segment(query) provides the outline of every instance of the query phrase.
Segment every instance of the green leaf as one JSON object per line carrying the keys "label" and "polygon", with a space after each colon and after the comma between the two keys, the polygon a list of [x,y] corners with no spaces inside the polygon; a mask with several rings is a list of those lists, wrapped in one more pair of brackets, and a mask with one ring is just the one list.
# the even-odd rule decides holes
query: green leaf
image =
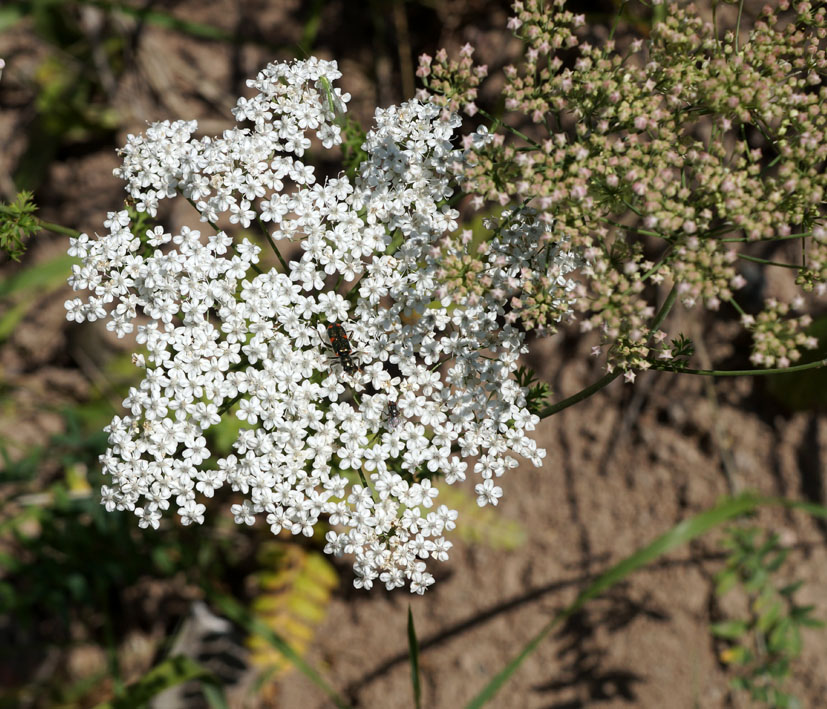
{"label": "green leaf", "polygon": [[516,671],[527,657],[531,655],[556,626],[581,608],[590,600],[597,597],[636,570],[650,563],[662,555],[709,531],[722,523],[763,506],[778,506],[803,510],[822,518],[827,517],[827,508],[810,503],[776,498],[759,497],[751,494],[745,494],[740,496],[726,499],[715,507],[677,525],[667,532],[609,569],[578,595],[573,603],[555,615],[507,665],[466,705],[468,709],[478,709],[491,700],[505,683]]}
{"label": "green leaf", "polygon": [[716,595],[720,597],[724,595],[736,585],[738,581],[738,573],[733,569],[729,569],[720,573],[716,578],[717,583],[715,591]]}
{"label": "green leaf", "polygon": [[749,624],[743,620],[730,620],[725,622],[715,623],[710,625],[710,631],[714,636],[730,639],[738,638],[744,635],[749,629]]}
{"label": "green leaf", "polygon": [[825,622],[819,619],[808,617],[803,617],[797,620],[800,626],[806,627],[817,628],[821,628],[825,627]]}
{"label": "green leaf", "polygon": [[787,555],[786,550],[781,550],[774,559],[767,563],[765,568],[771,573],[777,571],[783,564],[786,559]]}
{"label": "green leaf", "polygon": [[[217,678],[193,660],[185,656],[178,655],[167,659],[154,667],[136,682],[128,686],[122,694],[111,702],[107,702],[97,705],[96,709],[131,709],[144,706],[154,697],[166,690],[188,681],[197,680],[213,685],[216,692],[221,692]],[[226,700],[222,699],[223,703],[217,706],[226,706]]]}
{"label": "green leaf", "polygon": [[211,684],[205,683],[201,689],[204,696],[210,709],[229,709],[225,694],[222,689]]}
{"label": "green leaf", "polygon": [[64,284],[71,270],[72,265],[78,263],[78,259],[65,255],[61,255],[42,263],[28,267],[12,277],[0,283],[0,299],[13,295],[24,295],[36,292],[40,293],[49,292]]}
{"label": "green leaf", "polygon": [[737,645],[726,650],[722,657],[723,661],[727,664],[744,665],[748,663],[752,660],[753,656],[749,649],[742,645]]}
{"label": "green leaf", "polygon": [[780,601],[776,600],[768,603],[766,608],[762,608],[756,624],[757,629],[763,633],[769,632],[776,624],[782,614],[783,608]]}
{"label": "green leaf", "polygon": [[744,586],[747,591],[753,593],[759,593],[770,580],[766,569],[762,568],[753,569],[751,576],[745,580]]}
{"label": "green leaf", "polygon": [[799,580],[779,589],[779,594],[783,596],[788,598],[795,594],[799,588],[800,589],[803,584],[803,580]]}
{"label": "green leaf", "polygon": [[24,16],[24,12],[20,4],[16,5],[12,5],[8,7],[0,8],[0,33],[7,31],[17,23]]}
{"label": "green leaf", "polygon": [[730,680],[730,686],[735,689],[740,690],[744,690],[748,689],[748,682],[745,678],[741,677],[736,677]]}
{"label": "green leaf", "polygon": [[411,673],[411,679],[415,705],[416,709],[421,709],[421,683],[419,667],[419,646],[416,634],[412,611],[409,604],[408,611],[408,619],[407,628],[409,651],[409,657]]}
{"label": "green leaf", "polygon": [[775,653],[786,653],[794,656],[798,654],[800,647],[796,650],[796,640],[790,632],[794,628],[788,618],[782,618],[772,629],[766,628],[761,629],[764,632],[770,631],[767,637],[767,647],[770,652]]}

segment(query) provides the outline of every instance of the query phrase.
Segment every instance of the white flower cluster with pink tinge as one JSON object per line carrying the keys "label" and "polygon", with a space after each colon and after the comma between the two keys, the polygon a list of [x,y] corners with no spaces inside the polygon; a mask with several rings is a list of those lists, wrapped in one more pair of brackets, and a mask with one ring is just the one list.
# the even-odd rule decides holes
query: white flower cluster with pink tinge
{"label": "white flower cluster with pink tinge", "polygon": [[[141,136],[129,136],[118,173],[139,210],[155,216],[161,201],[182,195],[195,206],[203,222],[261,226],[274,245],[300,244],[301,255],[272,269],[263,262],[260,245],[207,225],[170,234],[162,225],[135,234],[127,211],[110,213],[103,236],[72,239],[70,253],[80,258],[69,283],[90,296],[66,301],[69,320],[102,320],[121,337],[134,332],[144,351],[133,358],[145,375],[124,401],[126,412],[108,425],[109,447],[100,460],[112,483],[102,489],[106,508],[134,511],[142,527],[158,527],[163,512],[172,506],[184,524],[204,522],[204,500],[226,485],[244,498],[231,509],[239,525],[264,518],[273,532],[312,535],[317,524],[326,527],[326,553],[354,555],[355,586],[370,588],[377,582],[422,593],[434,582],[425,560],[446,560],[451,544],[444,535],[456,525],[457,512],[437,504],[438,485],[462,481],[473,455],[479,504],[496,504],[503,491],[494,482],[522,456],[539,466],[545,454],[528,435],[538,423],[513,375],[524,346],[522,333],[505,322],[503,308],[489,299],[463,304],[439,299],[437,240],[457,228],[458,214],[447,202],[453,191],[449,166],[462,157],[450,142],[459,121],[417,100],[376,112],[358,175],[317,182],[313,167],[302,159],[309,146],[322,150],[341,144],[340,124],[349,96],[331,87],[340,74],[335,63],[314,59],[270,65],[248,84],[259,91],[252,99],[240,99],[233,113],[241,125],[216,138],[195,138],[196,122],[156,122]],[[211,451],[210,430],[230,416],[242,422],[231,451]]]}

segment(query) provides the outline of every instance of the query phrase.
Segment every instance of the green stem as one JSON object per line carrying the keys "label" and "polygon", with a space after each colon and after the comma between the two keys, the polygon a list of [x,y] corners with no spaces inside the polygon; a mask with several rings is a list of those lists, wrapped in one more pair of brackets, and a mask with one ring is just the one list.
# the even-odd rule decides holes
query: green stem
{"label": "green stem", "polygon": [[637,208],[630,204],[627,200],[623,199],[622,198],[622,203],[630,210],[637,215],[637,216],[642,217],[643,215]]}
{"label": "green stem", "polygon": [[609,41],[613,40],[614,35],[617,28],[624,8],[627,0],[623,0],[619,5],[613,21],[612,27],[609,36]]}
{"label": "green stem", "polygon": [[712,23],[714,32],[716,47],[720,54],[720,41],[718,32],[717,17],[717,2],[712,2]]}
{"label": "green stem", "polygon": [[654,319],[650,328],[650,332],[654,333],[658,329],[665,319],[677,300],[678,292],[677,284],[674,284],[666,299]]}
{"label": "green stem", "polygon": [[[589,397],[606,386],[623,373],[623,370],[616,370],[605,375],[588,387],[561,401],[547,407],[538,414],[541,419],[548,417],[560,411]],[[661,325],[676,302],[678,293],[676,284],[674,285],[660,309],[654,318],[649,331],[653,334]]]}
{"label": "green stem", "polygon": [[[76,238],[82,233],[77,230],[44,220],[30,214],[28,216],[34,219],[39,230],[43,230]],[[4,205],[0,205],[0,214],[12,215],[16,214],[14,210]]]}
{"label": "green stem", "polygon": [[234,406],[244,396],[241,393],[224,403],[218,411],[218,415],[222,416]]}
{"label": "green stem", "polygon": [[766,241],[783,241],[793,239],[804,238],[812,236],[812,232],[805,232],[803,233],[799,233],[786,236],[776,236],[757,239],[752,239],[745,237],[720,239],[720,243],[744,243]]}
{"label": "green stem", "polygon": [[654,364],[652,365],[652,369],[677,373],[710,376],[759,376],[777,374],[784,374],[820,368],[827,365],[827,358],[817,361],[785,368],[777,368],[750,370],[711,370],[693,369]]}
{"label": "green stem", "polygon": [[623,373],[621,369],[605,375],[588,387],[565,399],[549,406],[542,410],[538,415],[542,419],[555,414],[589,397],[606,386]]}
{"label": "green stem", "polygon": [[738,13],[736,22],[735,35],[735,50],[736,54],[739,53],[739,34],[741,22],[743,7],[744,3],[743,0],[740,0],[738,9]]}
{"label": "green stem", "polygon": [[776,266],[785,268],[796,269],[802,268],[803,266],[790,264],[774,261],[739,253],[737,257],[749,261],[766,265]]}
{"label": "green stem", "polygon": [[738,311],[739,314],[743,317],[745,314],[745,312],[738,303],[733,299],[735,298],[731,298],[727,299],[727,301],[734,309]]}
{"label": "green stem", "polygon": [[536,141],[517,129],[505,123],[501,120],[493,116],[483,109],[479,109],[479,113],[494,123],[494,127],[501,126],[515,135],[521,138],[534,147],[540,150],[541,146]]}
{"label": "green stem", "polygon": [[77,238],[81,232],[64,226],[36,218],[38,227],[42,230],[51,231],[51,232],[65,235]]}
{"label": "green stem", "polygon": [[648,236],[656,237],[668,241],[668,237],[660,233],[653,231],[644,229],[640,229],[634,226],[626,225],[611,219],[604,217],[598,219],[603,222],[624,230],[629,231]]}
{"label": "green stem", "polygon": [[397,230],[397,232],[392,236],[391,241],[386,248],[383,255],[393,255],[404,242],[405,238],[401,231]]}
{"label": "green stem", "polygon": [[670,245],[664,252],[655,264],[646,272],[641,276],[641,281],[646,281],[661,268],[671,254],[672,247]]}
{"label": "green stem", "polygon": [[262,232],[276,255],[284,270],[284,273],[288,273],[289,269],[287,263],[278,249],[269,231],[259,217],[257,218],[257,222]]}

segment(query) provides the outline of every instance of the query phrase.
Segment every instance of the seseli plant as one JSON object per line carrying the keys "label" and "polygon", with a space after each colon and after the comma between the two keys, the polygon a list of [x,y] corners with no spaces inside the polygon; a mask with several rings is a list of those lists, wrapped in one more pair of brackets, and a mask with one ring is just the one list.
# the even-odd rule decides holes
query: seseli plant
{"label": "seseli plant", "polygon": [[[825,173],[824,9],[802,2],[784,22],[769,8],[743,38],[737,28],[722,34],[692,9],[670,5],[647,42],[636,40],[621,54],[611,38],[597,46],[583,40],[584,19],[562,8],[533,0],[515,3],[510,26],[527,46],[520,66],[505,68],[507,123],[476,106],[477,90],[488,69],[474,66],[470,46],[453,62],[444,51],[421,59],[419,73],[427,87],[416,100],[376,111],[374,125],[357,147],[336,63],[314,59],[269,65],[249,85],[258,92],[233,109],[238,126],[216,137],[197,137],[195,121],[164,121],[127,140],[119,175],[140,218],[125,210],[109,213],[104,236],[72,238],[70,253],[81,260],[69,282],[90,294],[66,302],[70,320],[103,320],[119,337],[134,334],[142,350],[133,359],[144,375],[109,426],[109,447],[100,462],[112,482],[101,491],[106,508],[134,511],[141,527],[158,527],[171,506],[184,524],[204,522],[204,502],[224,486],[244,497],[231,508],[237,524],[251,525],[261,516],[274,534],[325,532],[326,553],[353,555],[356,587],[405,587],[422,594],[434,580],[425,560],[446,560],[457,513],[437,502],[440,486],[462,481],[471,465],[479,505],[496,505],[502,491],[495,481],[523,457],[539,467],[545,454],[530,436],[540,419],[592,394],[617,376],[651,368],[694,373],[738,374],[688,368],[691,341],[660,329],[673,304],[733,307],[754,337],[752,360],[760,373],[820,366],[794,363],[818,341],[804,332],[810,316],[790,316],[806,299],[772,300],[752,315],[738,303],[742,261],[790,270],[802,291],[826,294],[827,236],[823,225]],[[593,386],[548,406],[546,392],[518,363],[529,333],[548,334],[566,317],[601,333],[608,373]],[[166,199],[188,199],[202,223],[173,233],[151,222]],[[464,192],[488,211],[483,238],[461,227],[455,201]],[[319,181],[307,150],[336,150],[344,143],[344,172]],[[242,422],[231,450],[211,450],[206,433],[229,416]],[[795,264],[754,255],[753,248],[774,249],[779,241],[796,250]],[[459,108],[489,122],[457,139]]]}
{"label": "seseli plant", "polygon": [[[418,74],[426,84],[419,97],[434,100],[447,110],[490,119],[466,137],[466,152],[453,169],[476,205],[511,205],[547,227],[540,239],[504,258],[521,280],[493,283],[484,270],[492,256],[487,242],[464,264],[448,261],[440,273],[444,291],[460,302],[480,288],[498,287],[509,321],[540,333],[554,331],[561,313],[556,280],[564,273],[535,267],[528,255],[545,247],[569,252],[581,261],[576,297],[562,308],[573,308],[582,331],[599,331],[602,341],[593,354],[606,356],[608,380],[623,373],[628,382],[646,368],[686,371],[686,349],[668,337],[655,313],[662,285],[687,308],[702,306],[712,312],[729,305],[753,337],[752,364],[759,369],[787,369],[818,342],[805,332],[811,316],[791,314],[807,307],[803,293],[827,294],[827,231],[824,226],[827,147],[825,8],[803,2],[764,8],[749,33],[703,21],[694,7],[671,3],[656,9],[656,20],[648,41],[636,39],[621,51],[612,36],[596,45],[583,16],[564,9],[564,0],[515,2],[509,26],[526,46],[521,63],[505,67],[504,118],[496,118],[476,105],[478,89],[488,67],[473,65],[473,48],[466,44],[455,61],[444,51],[420,58]],[[747,281],[739,265],[789,269],[800,291],[784,300],[769,297],[757,313],[738,303]]]}

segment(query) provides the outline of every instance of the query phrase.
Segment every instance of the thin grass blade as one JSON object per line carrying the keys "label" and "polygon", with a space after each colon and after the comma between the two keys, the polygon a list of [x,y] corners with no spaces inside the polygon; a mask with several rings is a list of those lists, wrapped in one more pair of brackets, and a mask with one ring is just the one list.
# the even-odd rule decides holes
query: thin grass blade
{"label": "thin grass blade", "polygon": [[784,499],[761,497],[749,493],[733,498],[728,498],[713,508],[680,523],[664,534],[609,569],[578,595],[573,603],[555,615],[505,668],[501,671],[466,705],[467,709],[478,709],[492,699],[499,690],[556,626],[581,608],[590,600],[597,597],[636,570],[650,563],[662,555],[709,531],[722,523],[763,506],[780,506],[802,510],[819,517],[827,517],[827,508],[815,504]]}

